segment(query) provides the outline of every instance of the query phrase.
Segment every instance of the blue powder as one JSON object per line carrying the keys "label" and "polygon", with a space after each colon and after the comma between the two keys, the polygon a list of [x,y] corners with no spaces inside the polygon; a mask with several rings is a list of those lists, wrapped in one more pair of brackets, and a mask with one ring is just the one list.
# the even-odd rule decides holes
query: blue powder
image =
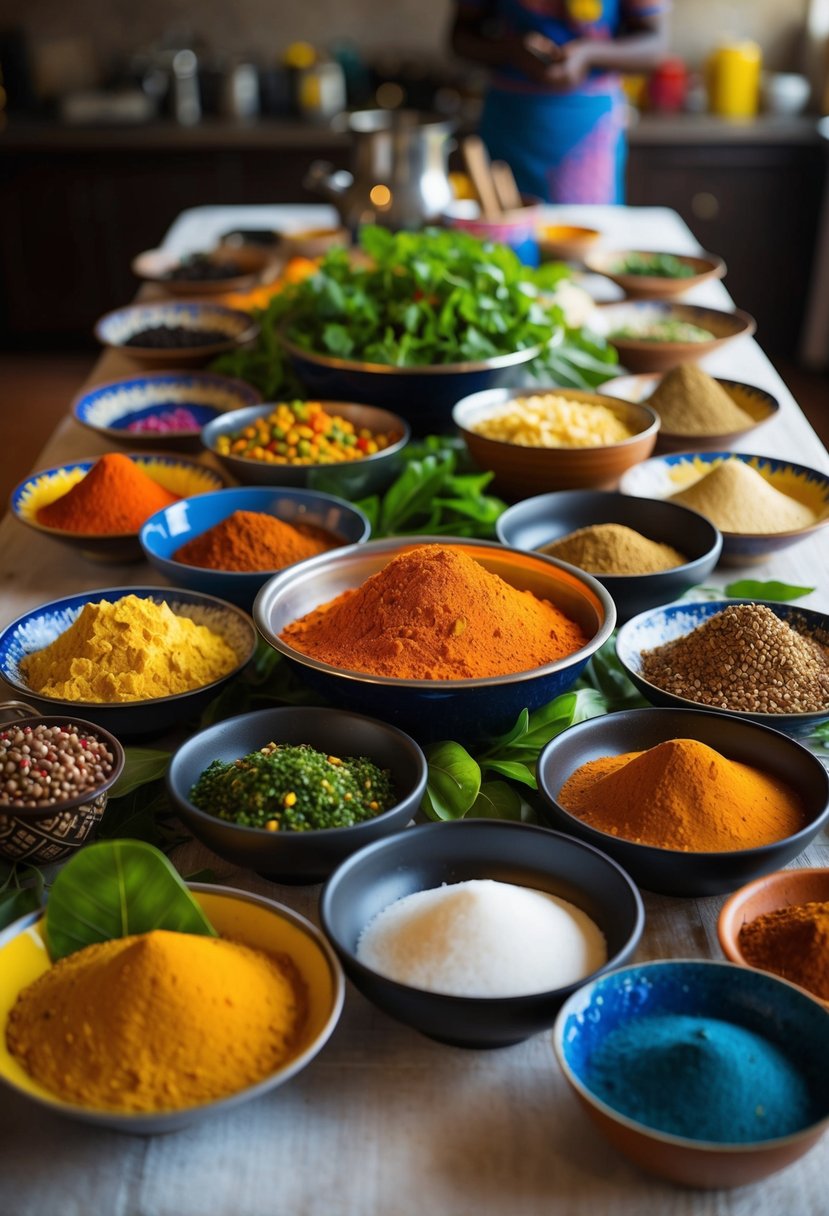
{"label": "blue powder", "polygon": [[636,1018],[610,1032],[588,1059],[582,1080],[596,1096],[626,1116],[661,1131],[693,1139],[730,1143],[751,1142],[788,1135],[808,1125],[814,1118],[813,1102],[806,1080],[780,1048],[753,1032],[723,1020],[683,1015],[655,1015]]}

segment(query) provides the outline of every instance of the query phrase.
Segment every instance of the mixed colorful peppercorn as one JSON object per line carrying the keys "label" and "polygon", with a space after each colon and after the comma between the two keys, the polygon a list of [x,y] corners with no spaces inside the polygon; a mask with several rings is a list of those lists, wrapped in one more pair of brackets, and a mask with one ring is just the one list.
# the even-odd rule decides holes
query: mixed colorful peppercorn
{"label": "mixed colorful peppercorn", "polygon": [[365,428],[356,428],[352,422],[340,416],[328,414],[319,402],[298,402],[278,404],[270,414],[259,419],[235,434],[220,436],[215,444],[218,455],[237,456],[274,464],[303,465],[352,461],[371,456],[397,442],[400,436],[392,433],[373,432]]}
{"label": "mixed colorful peppercorn", "polygon": [[394,805],[395,797],[389,774],[364,757],[339,757],[326,754],[308,745],[278,745],[272,742],[258,750],[230,763],[215,759],[201,775],[191,790],[190,799],[200,810],[240,825],[274,831],[302,831],[344,827],[373,818]]}
{"label": "mixed colorful peppercorn", "polygon": [[93,735],[84,734],[71,724],[64,725],[11,726],[0,732],[0,807],[18,806],[27,807],[50,806],[73,799],[102,785],[113,771],[114,757],[104,742]]}

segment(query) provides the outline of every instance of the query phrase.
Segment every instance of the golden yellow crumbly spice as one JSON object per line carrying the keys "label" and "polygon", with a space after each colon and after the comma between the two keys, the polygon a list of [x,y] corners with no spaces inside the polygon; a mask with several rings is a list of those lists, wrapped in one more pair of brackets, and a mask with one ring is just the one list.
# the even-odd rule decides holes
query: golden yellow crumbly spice
{"label": "golden yellow crumbly spice", "polygon": [[539,550],[592,573],[634,575],[659,572],[685,564],[688,559],[671,545],[652,540],[624,525],[610,523],[586,526],[545,545]]}
{"label": "golden yellow crumbly spice", "polygon": [[176,616],[167,605],[129,595],[117,601],[86,604],[76,621],[47,647],[24,658],[19,666],[26,683],[37,693],[69,701],[104,702],[124,702],[163,697],[207,685],[232,670],[239,662],[236,653],[221,636],[185,617]]}
{"label": "golden yellow crumbly spice", "polygon": [[617,443],[630,438],[634,432],[607,406],[600,403],[586,403],[555,394],[548,393],[514,399],[485,417],[476,421],[469,429],[487,438],[520,445],[545,448],[599,446]]}
{"label": "golden yellow crumbly spice", "polygon": [[301,1031],[307,1003],[304,986],[290,957],[272,955],[229,940],[160,930],[91,945],[59,961],[22,992],[9,1015],[6,1031],[8,1050],[36,1082],[63,1100],[91,1108],[138,1112],[172,1110],[198,1105],[230,1095],[267,1077],[292,1054]]}

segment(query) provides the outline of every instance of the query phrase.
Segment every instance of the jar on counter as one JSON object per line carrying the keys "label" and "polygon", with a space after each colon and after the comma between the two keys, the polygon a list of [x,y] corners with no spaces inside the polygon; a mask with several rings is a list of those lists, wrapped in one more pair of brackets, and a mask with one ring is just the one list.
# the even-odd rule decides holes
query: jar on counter
{"label": "jar on counter", "polygon": [[755,117],[759,109],[762,54],[760,46],[752,40],[722,44],[713,51],[706,64],[706,78],[710,111],[724,117],[737,118]]}

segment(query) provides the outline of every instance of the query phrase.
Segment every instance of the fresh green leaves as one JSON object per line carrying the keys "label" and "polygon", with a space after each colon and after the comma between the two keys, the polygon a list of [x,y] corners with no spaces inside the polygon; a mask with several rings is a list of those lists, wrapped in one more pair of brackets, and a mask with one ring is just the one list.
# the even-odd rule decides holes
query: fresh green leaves
{"label": "fresh green leaves", "polygon": [[128,746],[125,750],[125,765],[123,771],[110,792],[110,798],[123,797],[143,785],[161,778],[165,775],[171,755],[170,751]]}
{"label": "fresh green leaves", "polygon": [[92,844],[81,850],[65,865],[52,886],[48,903],[45,924],[47,946],[52,960],[56,961],[92,943],[160,929],[214,936],[215,931],[172,865],[160,851],[142,842],[126,840]]}
{"label": "fresh green leaves", "polygon": [[724,589],[725,595],[729,597],[782,602],[790,601],[812,593],[816,588],[785,584],[776,580],[766,581],[761,581],[747,579],[729,583]]}
{"label": "fresh green leaves", "polygon": [[0,861],[0,929],[4,928],[22,916],[39,908],[42,902],[45,884],[43,874],[36,868],[25,864],[15,865]]}
{"label": "fresh green leaves", "polygon": [[428,769],[427,784],[423,802],[423,810],[432,819],[448,820],[463,817],[475,802],[481,786],[481,769],[464,747],[457,743],[447,741],[431,745],[426,751]]}

